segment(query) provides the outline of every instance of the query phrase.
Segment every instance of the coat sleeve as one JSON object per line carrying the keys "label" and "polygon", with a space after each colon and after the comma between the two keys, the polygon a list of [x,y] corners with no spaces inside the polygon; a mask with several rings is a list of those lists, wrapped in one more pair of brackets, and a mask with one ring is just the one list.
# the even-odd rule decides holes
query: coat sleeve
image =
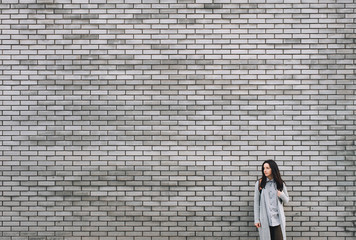
{"label": "coat sleeve", "polygon": [[257,181],[255,185],[254,200],[254,221],[255,225],[256,223],[260,223],[260,198],[259,185],[259,181]]}
{"label": "coat sleeve", "polygon": [[289,197],[287,189],[285,184],[283,184],[283,191],[282,191],[280,196],[279,197],[285,205],[287,203],[289,202]]}

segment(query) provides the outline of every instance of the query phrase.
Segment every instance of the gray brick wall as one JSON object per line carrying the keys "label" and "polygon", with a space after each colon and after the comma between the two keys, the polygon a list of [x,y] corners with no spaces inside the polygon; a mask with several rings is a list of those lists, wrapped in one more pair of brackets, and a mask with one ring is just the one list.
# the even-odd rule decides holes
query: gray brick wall
{"label": "gray brick wall", "polygon": [[257,233],[253,224],[253,186],[260,174],[260,166],[265,159],[275,159],[279,164],[290,193],[291,201],[286,208],[288,240],[351,240],[356,238],[356,160],[355,156],[356,128],[356,33],[355,0],[102,0],[1,0],[0,9],[0,240],[90,240],[94,239],[151,240],[257,240]]}

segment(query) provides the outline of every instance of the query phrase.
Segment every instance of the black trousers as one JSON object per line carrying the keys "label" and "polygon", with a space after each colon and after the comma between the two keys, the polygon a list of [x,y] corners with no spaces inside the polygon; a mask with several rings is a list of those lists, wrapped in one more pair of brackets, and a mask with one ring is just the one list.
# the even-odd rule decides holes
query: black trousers
{"label": "black trousers", "polygon": [[283,237],[280,225],[274,227],[270,227],[270,230],[271,240],[283,240]]}

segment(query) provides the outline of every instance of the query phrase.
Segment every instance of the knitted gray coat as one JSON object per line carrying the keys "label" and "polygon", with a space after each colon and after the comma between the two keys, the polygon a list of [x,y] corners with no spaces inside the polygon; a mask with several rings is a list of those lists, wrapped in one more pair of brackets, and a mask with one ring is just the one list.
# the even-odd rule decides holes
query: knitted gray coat
{"label": "knitted gray coat", "polygon": [[[267,191],[263,191],[266,189],[262,189],[261,193],[260,194],[259,187],[259,181],[257,181],[255,185],[254,202],[254,219],[255,224],[260,222],[261,226],[258,230],[259,230],[259,232],[260,240],[271,240],[270,235],[269,223],[267,215],[266,203],[265,199],[267,198]],[[279,196],[278,206],[278,210],[281,224],[281,228],[283,236],[283,240],[286,240],[285,220],[285,216],[283,207],[283,203],[288,203],[289,199],[289,197],[285,183],[283,186],[283,190],[280,197]]]}

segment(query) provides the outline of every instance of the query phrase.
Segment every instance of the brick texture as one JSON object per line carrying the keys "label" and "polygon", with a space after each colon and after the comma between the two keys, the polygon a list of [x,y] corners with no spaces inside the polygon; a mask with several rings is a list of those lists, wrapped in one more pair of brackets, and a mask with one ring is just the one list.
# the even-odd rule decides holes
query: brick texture
{"label": "brick texture", "polygon": [[356,47],[355,0],[62,0],[2,0],[0,6],[0,240],[110,240],[257,240],[257,232],[253,224],[253,185],[260,175],[260,167],[264,160],[275,159],[279,164],[290,193],[291,202],[285,207],[289,240],[354,240],[356,236]]}

